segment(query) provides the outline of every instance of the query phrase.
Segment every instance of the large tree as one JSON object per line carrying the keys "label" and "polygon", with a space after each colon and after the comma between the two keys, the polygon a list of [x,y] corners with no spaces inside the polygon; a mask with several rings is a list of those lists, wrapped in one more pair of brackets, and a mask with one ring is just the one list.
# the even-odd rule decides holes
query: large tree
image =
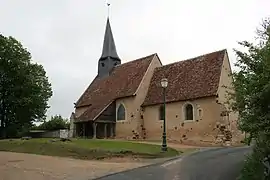
{"label": "large tree", "polygon": [[0,122],[0,136],[11,137],[17,136],[19,132],[21,132],[31,126],[33,122],[42,120],[45,118],[45,114],[48,107],[48,101],[52,94],[51,84],[49,83],[43,66],[33,62],[31,59],[31,54],[23,47],[21,43],[12,37],[6,37],[0,34]]}
{"label": "large tree", "polygon": [[263,20],[262,28],[258,28],[258,35],[255,42],[251,43],[246,41],[240,43],[247,51],[243,51],[235,50],[238,57],[236,65],[238,68],[237,72],[233,73],[234,80],[235,94],[232,96],[236,102],[233,105],[234,109],[239,112],[239,125],[240,129],[249,134],[256,141],[253,151],[253,153],[250,157],[243,171],[242,179],[248,180],[251,179],[262,179],[263,173],[263,166],[261,162],[265,156],[270,155],[270,19]]}

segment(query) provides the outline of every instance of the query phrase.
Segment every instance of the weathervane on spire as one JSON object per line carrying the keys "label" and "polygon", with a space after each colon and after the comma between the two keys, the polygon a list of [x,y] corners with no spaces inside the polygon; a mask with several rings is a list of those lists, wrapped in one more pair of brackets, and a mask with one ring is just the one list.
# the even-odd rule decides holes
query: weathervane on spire
{"label": "weathervane on spire", "polygon": [[107,0],[108,13],[108,19],[109,17],[110,10],[110,6],[111,4],[109,2],[109,0]]}

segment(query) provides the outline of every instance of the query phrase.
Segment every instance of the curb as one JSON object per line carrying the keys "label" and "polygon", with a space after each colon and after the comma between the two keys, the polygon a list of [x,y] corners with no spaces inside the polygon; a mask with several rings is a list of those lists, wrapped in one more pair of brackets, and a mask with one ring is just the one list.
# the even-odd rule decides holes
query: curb
{"label": "curb", "polygon": [[205,148],[199,148],[196,150],[192,152],[183,153],[183,154],[174,157],[163,159],[158,159],[157,162],[154,162],[149,164],[134,168],[118,172],[109,174],[99,177],[92,179],[88,179],[91,180],[100,180],[100,179],[115,175],[122,173],[128,172],[134,170],[142,168],[145,168],[153,166],[158,166],[180,158],[182,158],[182,159],[192,155],[206,151],[219,150],[217,149],[225,148],[223,147],[209,147]]}
{"label": "curb", "polygon": [[103,178],[104,178],[118,174],[131,171],[134,170],[142,168],[146,168],[148,167],[161,165],[167,162],[172,161],[176,159],[184,157],[181,155],[177,156],[171,158],[163,159],[164,160],[159,159],[160,161],[161,162],[156,162],[145,165],[131,169],[125,170],[120,172],[112,173],[107,175],[92,179],[88,179],[91,180],[99,180]]}
{"label": "curb", "polygon": [[145,168],[153,166],[158,166],[180,158],[183,158],[192,154],[196,153],[201,152],[201,149],[199,149],[193,152],[188,153],[184,153],[180,155],[173,157],[169,158],[157,159],[157,161],[149,164],[134,168],[118,172],[109,174],[99,177],[92,179],[88,179],[91,180],[100,180],[100,179],[115,175],[122,173],[128,172],[134,170],[142,168]]}
{"label": "curb", "polygon": [[[197,154],[200,153],[207,151],[214,151],[227,148],[232,148],[230,147],[209,147],[205,148],[197,148],[199,149],[192,152],[184,153],[180,155],[173,157],[164,159],[160,159],[155,162],[142,166],[135,168],[122,171],[114,173],[109,174],[99,177],[92,179],[88,179],[91,180],[100,180],[100,179],[108,177],[122,173],[129,172],[137,169],[150,167],[153,166],[160,166],[164,164],[168,163],[177,159],[183,159]],[[246,147],[239,147],[242,148],[248,148]]]}

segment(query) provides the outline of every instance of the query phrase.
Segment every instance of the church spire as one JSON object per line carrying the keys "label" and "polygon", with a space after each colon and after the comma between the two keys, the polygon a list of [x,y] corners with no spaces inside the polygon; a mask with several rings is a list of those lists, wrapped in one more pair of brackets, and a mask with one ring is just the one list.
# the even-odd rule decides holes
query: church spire
{"label": "church spire", "polygon": [[107,21],[105,33],[103,44],[103,48],[101,58],[99,59],[105,59],[109,57],[111,57],[111,58],[120,60],[120,58],[118,56],[114,40],[109,19],[109,17],[108,16]]}
{"label": "church spire", "polygon": [[[109,17],[109,10],[108,12],[108,16],[107,21],[104,38],[102,54],[99,60],[98,67],[98,76],[101,77],[108,76],[112,70],[116,65],[121,64],[121,61],[117,53],[115,44],[111,28]],[[109,9],[110,4],[108,2],[107,5]]]}

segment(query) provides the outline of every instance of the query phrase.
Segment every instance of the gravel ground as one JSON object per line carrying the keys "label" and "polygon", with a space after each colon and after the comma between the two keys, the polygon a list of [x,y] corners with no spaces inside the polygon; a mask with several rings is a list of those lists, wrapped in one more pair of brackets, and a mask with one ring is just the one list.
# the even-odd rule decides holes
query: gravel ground
{"label": "gravel ground", "polygon": [[139,167],[150,164],[146,162],[114,162],[92,161],[87,161],[74,159],[55,157],[37,155],[29,154],[18,153],[4,152],[0,152],[0,180],[39,180],[87,180],[95,178],[109,174]]}

